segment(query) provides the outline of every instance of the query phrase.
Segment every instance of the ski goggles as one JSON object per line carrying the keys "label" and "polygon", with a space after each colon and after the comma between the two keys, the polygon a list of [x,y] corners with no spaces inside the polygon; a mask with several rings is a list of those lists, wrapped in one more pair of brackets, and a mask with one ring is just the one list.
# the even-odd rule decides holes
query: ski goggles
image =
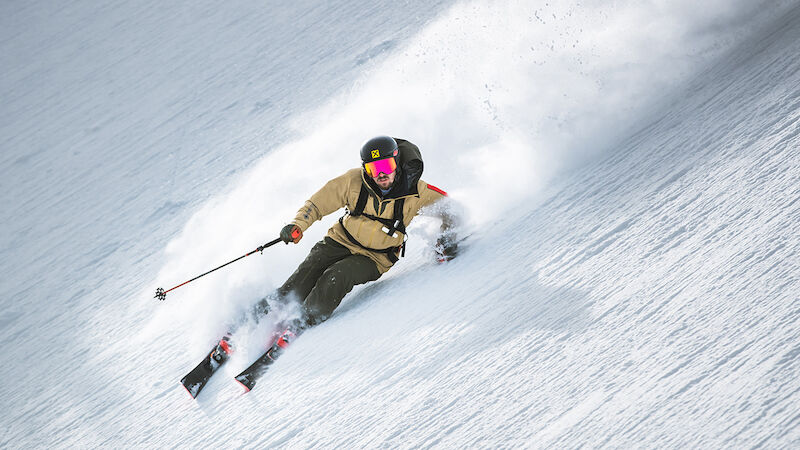
{"label": "ski goggles", "polygon": [[377,177],[381,173],[388,175],[394,172],[397,167],[397,163],[394,157],[390,157],[385,159],[364,163],[364,168],[368,176],[373,177]]}

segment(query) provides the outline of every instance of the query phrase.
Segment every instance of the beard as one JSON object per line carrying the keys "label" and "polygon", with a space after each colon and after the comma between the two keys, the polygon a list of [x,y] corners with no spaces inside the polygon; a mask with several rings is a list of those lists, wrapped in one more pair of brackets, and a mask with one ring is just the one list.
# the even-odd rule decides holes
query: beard
{"label": "beard", "polygon": [[[390,181],[390,177],[388,175],[382,174],[373,180],[380,185],[384,183],[386,183]],[[393,183],[390,182],[387,187],[390,187]]]}

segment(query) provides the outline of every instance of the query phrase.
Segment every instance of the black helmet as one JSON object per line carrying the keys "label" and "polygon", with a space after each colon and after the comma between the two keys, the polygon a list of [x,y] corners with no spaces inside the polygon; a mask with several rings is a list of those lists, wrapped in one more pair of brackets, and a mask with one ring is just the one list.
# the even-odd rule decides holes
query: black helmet
{"label": "black helmet", "polygon": [[362,146],[360,154],[363,163],[367,163],[373,161],[390,157],[395,157],[396,161],[399,153],[397,142],[392,137],[386,136],[378,136],[369,140]]}

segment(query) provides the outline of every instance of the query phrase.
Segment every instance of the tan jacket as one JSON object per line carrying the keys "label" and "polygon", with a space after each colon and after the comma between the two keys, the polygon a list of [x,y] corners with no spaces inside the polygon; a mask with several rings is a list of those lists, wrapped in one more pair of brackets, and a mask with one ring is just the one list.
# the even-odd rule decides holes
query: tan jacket
{"label": "tan jacket", "polygon": [[[351,212],[356,205],[362,185],[366,186],[370,194],[363,213],[392,220],[394,213],[394,202],[400,198],[404,198],[403,218],[404,225],[408,226],[411,221],[418,213],[421,208],[432,204],[445,197],[445,193],[421,180],[417,182],[417,193],[396,198],[384,199],[366,182],[362,168],[349,169],[345,174],[331,180],[310,198],[298,212],[293,222],[304,231],[313,223],[325,216],[345,207]],[[384,225],[363,215],[355,217],[347,214],[342,222],[349,233],[366,248],[383,249],[402,246],[406,235],[398,231],[391,237],[382,229]],[[342,226],[338,221],[329,229],[328,236],[349,249],[354,254],[365,255],[375,261],[380,273],[384,273],[392,267],[393,263],[386,254],[367,250],[353,243],[342,230]]]}

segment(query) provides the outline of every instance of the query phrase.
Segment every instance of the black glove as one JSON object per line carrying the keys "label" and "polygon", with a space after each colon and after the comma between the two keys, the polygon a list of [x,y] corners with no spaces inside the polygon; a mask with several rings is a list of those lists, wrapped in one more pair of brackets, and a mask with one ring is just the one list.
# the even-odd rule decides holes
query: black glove
{"label": "black glove", "polygon": [[458,252],[458,246],[454,235],[449,234],[441,236],[437,239],[437,243],[435,247],[435,250],[437,254],[437,258],[440,263],[448,261],[454,258]]}
{"label": "black glove", "polygon": [[284,226],[280,232],[280,237],[283,242],[287,244],[291,242],[297,243],[301,240],[303,235],[302,231],[299,227],[294,224],[289,224]]}

